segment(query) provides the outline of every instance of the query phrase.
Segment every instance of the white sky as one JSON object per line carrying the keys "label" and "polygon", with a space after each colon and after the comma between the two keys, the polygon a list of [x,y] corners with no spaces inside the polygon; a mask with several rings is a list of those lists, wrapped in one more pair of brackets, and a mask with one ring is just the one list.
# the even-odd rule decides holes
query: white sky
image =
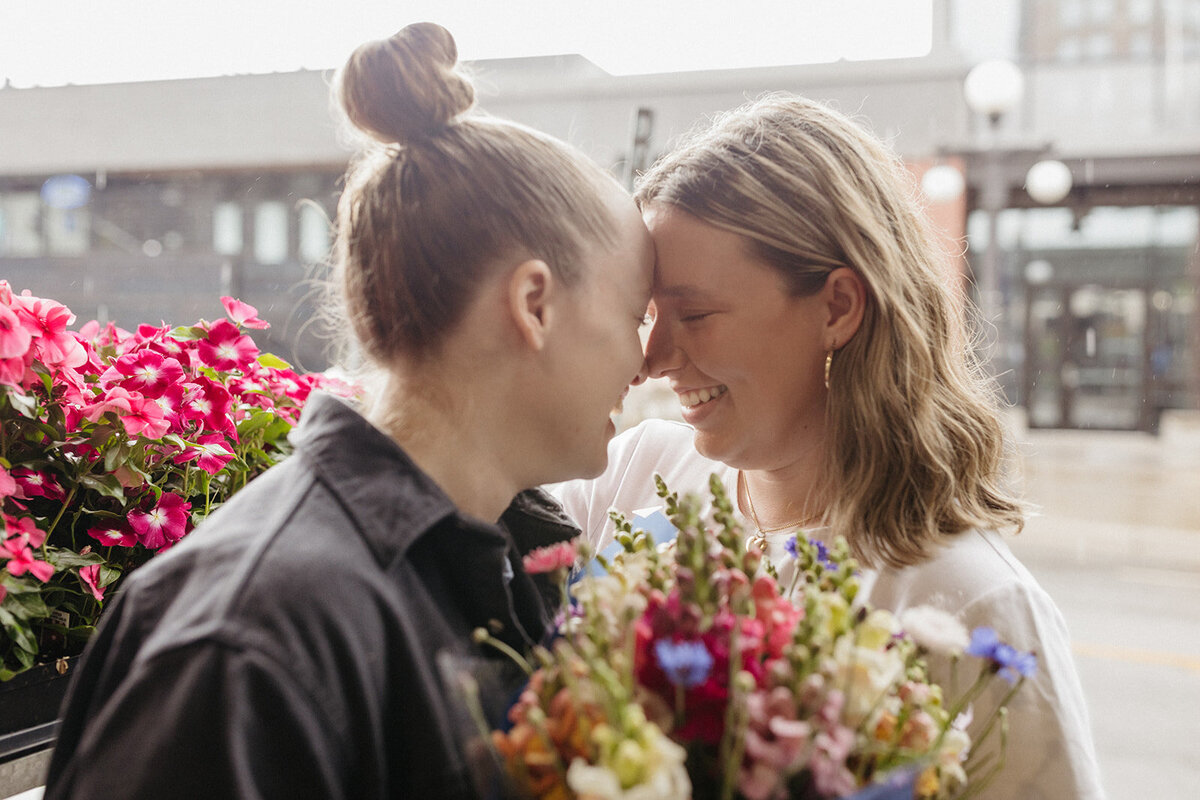
{"label": "white sky", "polygon": [[6,79],[16,87],[103,83],[337,67],[362,41],[385,37],[412,21],[430,20],[445,25],[455,36],[464,60],[572,53],[581,53],[614,75],[919,56],[928,52],[931,41],[931,0],[327,0],[317,4],[302,0],[0,0],[0,86]]}

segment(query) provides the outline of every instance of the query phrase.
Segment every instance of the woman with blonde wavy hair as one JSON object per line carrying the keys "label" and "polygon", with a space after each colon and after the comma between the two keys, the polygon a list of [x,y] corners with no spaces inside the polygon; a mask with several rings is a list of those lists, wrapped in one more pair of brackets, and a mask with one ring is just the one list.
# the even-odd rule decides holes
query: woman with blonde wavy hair
{"label": "woman with blonde wavy hair", "polygon": [[[775,94],[731,112],[686,139],[642,176],[635,194],[658,251],[645,368],[650,377],[667,379],[680,400],[684,424],[652,419],[613,439],[605,475],[555,488],[568,511],[601,550],[611,540],[610,507],[627,513],[658,505],[651,476],[659,472],[674,491],[702,493],[714,472],[737,501],[751,541],[785,572],[784,544],[799,528],[815,539],[843,535],[865,566],[864,593],[872,605],[897,611],[928,604],[956,613],[968,627],[989,626],[1013,647],[1037,652],[1040,670],[1009,708],[1008,767],[983,795],[990,798],[1102,797],[1088,720],[1062,617],[1049,596],[1011,553],[1000,533],[1020,530],[1024,507],[1006,488],[1002,469],[1006,446],[994,390],[972,355],[961,294],[955,291],[903,165],[885,146],[849,118],[814,101]],[[979,702],[976,719],[987,719],[986,703],[1000,703],[999,692]]]}

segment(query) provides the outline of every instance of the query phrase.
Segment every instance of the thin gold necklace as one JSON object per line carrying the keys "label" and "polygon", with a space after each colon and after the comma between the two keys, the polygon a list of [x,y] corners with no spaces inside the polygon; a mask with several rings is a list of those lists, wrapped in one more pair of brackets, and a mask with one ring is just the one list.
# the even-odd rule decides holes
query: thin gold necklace
{"label": "thin gold necklace", "polygon": [[795,521],[772,527],[764,527],[759,520],[754,505],[748,482],[743,471],[739,469],[738,474],[739,485],[745,495],[749,512],[756,529],[753,538],[761,551],[765,551],[768,546],[766,534],[779,532],[785,530],[802,528],[804,523],[812,518],[811,514],[800,518]]}

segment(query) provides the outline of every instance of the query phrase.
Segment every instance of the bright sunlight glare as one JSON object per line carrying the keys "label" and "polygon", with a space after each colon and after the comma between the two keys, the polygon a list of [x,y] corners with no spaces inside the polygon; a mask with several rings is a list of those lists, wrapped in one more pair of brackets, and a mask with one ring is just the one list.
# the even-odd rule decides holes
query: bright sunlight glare
{"label": "bright sunlight glare", "polygon": [[0,3],[0,82],[17,87],[107,83],[334,68],[361,42],[387,36],[410,22],[429,20],[442,24],[454,34],[464,60],[579,53],[610,73],[621,75],[925,56],[932,40],[932,0],[653,0],[352,0],[316,4],[282,0],[175,0],[151,4],[140,0],[6,0]]}

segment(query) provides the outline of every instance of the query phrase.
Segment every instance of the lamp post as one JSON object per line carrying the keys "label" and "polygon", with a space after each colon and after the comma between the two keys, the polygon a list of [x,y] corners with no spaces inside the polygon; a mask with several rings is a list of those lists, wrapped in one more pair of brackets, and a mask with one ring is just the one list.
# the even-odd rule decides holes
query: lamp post
{"label": "lamp post", "polygon": [[[969,71],[964,83],[964,96],[969,108],[987,119],[988,138],[984,148],[984,173],[980,193],[980,207],[987,214],[988,232],[987,245],[975,275],[981,313],[984,321],[995,325],[997,329],[995,340],[985,355],[987,361],[994,362],[997,353],[1003,354],[1003,348],[1007,344],[1005,310],[1002,302],[1000,276],[999,213],[1007,204],[1008,189],[1003,170],[999,131],[1002,119],[1017,106],[1023,96],[1024,80],[1020,70],[1008,60],[993,60],[979,63]],[[992,363],[993,372],[999,374],[1001,364]]]}

